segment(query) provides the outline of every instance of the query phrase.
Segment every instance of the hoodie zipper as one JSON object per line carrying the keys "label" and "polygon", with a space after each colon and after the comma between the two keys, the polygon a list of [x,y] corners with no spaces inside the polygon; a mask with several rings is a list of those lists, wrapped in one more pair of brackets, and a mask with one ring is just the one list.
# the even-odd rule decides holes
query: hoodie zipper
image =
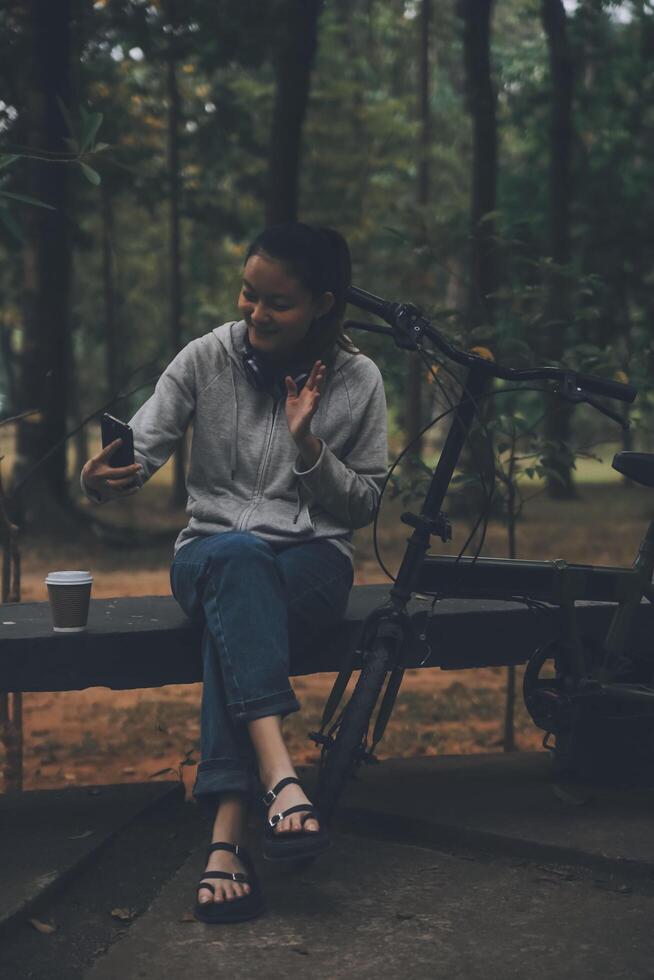
{"label": "hoodie zipper", "polygon": [[237,530],[243,530],[250,515],[255,508],[258,500],[266,469],[267,461],[273,437],[279,402],[273,402],[272,419],[264,452],[263,461],[259,473],[259,477],[251,501],[242,514],[239,520]]}

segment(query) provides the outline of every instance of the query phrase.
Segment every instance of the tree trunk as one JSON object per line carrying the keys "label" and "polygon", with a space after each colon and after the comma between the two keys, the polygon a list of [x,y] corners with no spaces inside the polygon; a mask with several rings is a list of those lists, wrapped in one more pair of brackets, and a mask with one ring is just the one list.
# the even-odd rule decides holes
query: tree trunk
{"label": "tree trunk", "polygon": [[[22,410],[40,408],[40,416],[18,423],[16,482],[38,462],[66,433],[69,383],[68,370],[71,257],[68,206],[68,169],[66,165],[33,161],[31,171],[32,195],[55,209],[30,208],[26,223],[29,243],[25,253],[25,303],[24,336],[20,367]],[[33,41],[33,81],[29,98],[30,144],[38,149],[59,153],[67,150],[64,140],[68,133],[57,99],[70,106],[69,58],[70,44],[70,19],[69,0],[31,0],[31,25]],[[67,505],[66,452],[63,446],[41,466],[23,489],[18,507],[19,523],[35,523],[37,519],[48,520]]]}
{"label": "tree trunk", "polygon": [[[511,441],[511,457],[509,463],[508,471],[506,507],[507,513],[508,556],[512,561],[517,557],[516,536],[517,515],[516,508],[516,438],[517,434],[514,426]],[[505,706],[503,736],[503,752],[510,752],[516,750],[515,735],[516,672],[514,665],[510,665],[507,669],[505,695]]]}
{"label": "tree trunk", "polygon": [[[497,149],[496,96],[491,74],[490,37],[493,0],[459,0],[458,11],[463,20],[463,39],[466,94],[473,127],[473,154],[471,198],[471,242],[469,288],[467,307],[469,327],[475,329],[474,346],[492,347],[495,306],[494,294],[498,287],[498,267],[495,242],[495,220],[490,216],[496,208]],[[494,466],[493,450],[487,436],[475,425],[469,435],[469,451],[466,455],[468,469],[483,476],[487,489],[492,485]],[[487,492],[472,485],[464,495],[465,506],[472,524],[489,505]],[[492,409],[490,399],[482,401],[481,422]],[[479,548],[484,525],[479,526],[473,546]]]}
{"label": "tree trunk", "polygon": [[[495,302],[492,295],[498,288],[498,269],[495,241],[495,220],[486,217],[496,210],[497,148],[496,96],[492,80],[490,58],[490,28],[493,0],[460,0],[459,10],[464,22],[464,54],[468,102],[473,124],[473,159],[471,213],[471,283],[468,304],[468,313],[471,327],[487,326],[488,343],[491,339]],[[476,342],[482,342],[486,338],[482,337]]]}
{"label": "tree trunk", "polygon": [[73,443],[75,448],[73,472],[79,473],[89,457],[88,426],[82,425],[84,417],[81,401],[79,380],[75,360],[75,344],[74,339],[75,329],[71,328],[69,340],[70,340],[68,353],[69,359],[69,416],[72,420],[73,426],[76,430]]}
{"label": "tree trunk", "polygon": [[102,266],[104,313],[105,353],[105,366],[108,397],[112,397],[117,391],[120,383],[120,341],[116,313],[116,299],[114,253],[114,214],[112,193],[106,181],[101,184],[102,223]]}
{"label": "tree trunk", "polygon": [[[417,201],[419,208],[427,208],[429,201],[429,154],[431,134],[429,102],[430,80],[429,50],[431,11],[431,0],[422,0],[419,22],[419,61],[418,96],[420,123],[418,180],[417,185]],[[407,438],[413,440],[422,427],[422,385],[423,363],[418,354],[413,354],[408,359],[408,367],[405,396],[405,414]],[[407,470],[416,469],[422,453],[422,439],[419,439],[406,458]]]}
{"label": "tree trunk", "polygon": [[[170,338],[173,355],[177,354],[182,346],[182,305],[180,205],[181,197],[179,151],[180,98],[177,77],[177,48],[174,28],[178,21],[176,0],[168,0],[166,7],[167,19],[172,28],[167,48],[167,75],[168,131],[167,157],[169,184],[169,312]],[[181,440],[173,455],[173,483],[171,501],[172,507],[183,507],[187,500],[185,480],[185,442]]]}
{"label": "tree trunk", "polygon": [[[571,318],[571,293],[569,279],[565,269],[571,259],[570,226],[572,128],[572,105],[574,81],[574,62],[567,35],[567,18],[562,0],[542,0],[542,20],[547,39],[551,80],[550,148],[549,171],[549,250],[553,263],[547,283],[546,320],[543,336],[546,342],[544,353],[549,360],[560,361],[564,357],[566,328]],[[568,442],[570,437],[572,407],[567,404],[558,404],[545,417],[545,436],[554,443]],[[560,456],[555,450],[545,463],[560,475],[560,480],[548,477],[548,492],[552,497],[569,498],[576,496],[571,466],[562,466]]]}
{"label": "tree trunk", "polygon": [[278,21],[286,26],[280,33],[275,56],[276,92],[272,123],[269,156],[269,179],[266,204],[266,224],[271,225],[280,222],[298,220],[299,176],[302,128],[308,103],[311,73],[315,58],[318,22],[323,0],[287,0],[283,7],[285,13]]}
{"label": "tree trunk", "polygon": [[[23,787],[23,731],[22,692],[0,692],[0,743],[4,751],[3,777],[4,791],[20,791]],[[1,604],[20,602],[21,596],[20,567],[20,553],[18,541],[18,529],[9,518],[1,472],[0,470],[0,544],[2,552],[2,575],[0,593]]]}

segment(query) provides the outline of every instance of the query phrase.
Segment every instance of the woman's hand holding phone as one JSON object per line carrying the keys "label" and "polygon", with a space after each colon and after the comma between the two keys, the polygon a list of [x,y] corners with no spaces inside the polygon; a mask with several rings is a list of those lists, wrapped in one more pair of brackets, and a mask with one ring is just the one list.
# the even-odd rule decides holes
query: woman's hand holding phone
{"label": "woman's hand holding phone", "polygon": [[108,462],[122,444],[122,439],[118,438],[106,446],[96,455],[90,458],[84,466],[82,472],[83,481],[87,488],[96,492],[106,499],[120,499],[137,492],[140,488],[135,482],[138,473],[142,471],[142,466],[136,463],[122,467],[112,467]]}

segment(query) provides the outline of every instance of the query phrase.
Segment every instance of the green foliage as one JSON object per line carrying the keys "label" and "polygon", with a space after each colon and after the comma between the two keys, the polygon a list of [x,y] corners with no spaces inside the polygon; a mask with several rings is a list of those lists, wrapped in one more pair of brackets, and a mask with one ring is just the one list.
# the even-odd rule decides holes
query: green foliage
{"label": "green foliage", "polygon": [[[168,230],[166,79],[171,56],[175,63],[181,103],[182,238],[185,340],[233,316],[244,245],[262,225],[275,80],[274,55],[285,28],[283,0],[191,0],[173,5],[109,0],[74,10],[79,55],[71,110],[63,105],[69,130],[65,156],[84,178],[74,183],[71,210],[76,269],[72,317],[82,413],[106,393],[105,241],[113,264],[114,315],[124,377],[144,362],[162,365],[169,359],[166,257]],[[647,5],[630,4],[631,21],[617,21],[608,0],[579,4],[568,20],[576,61],[572,228],[573,258],[568,270],[554,270],[548,256],[549,65],[538,0],[495,4],[491,57],[498,98],[500,158],[496,227],[503,286],[498,293],[495,338],[498,359],[518,365],[537,361],[542,338],[553,328],[546,304],[547,279],[554,271],[572,292],[571,317],[566,326],[566,362],[584,371],[625,375],[649,390],[654,348],[652,149],[654,126],[654,21]],[[355,283],[390,299],[411,300],[423,308],[455,342],[475,343],[463,313],[468,285],[471,127],[465,104],[460,21],[453,1],[439,5],[432,33],[430,196],[427,208],[417,204],[418,136],[418,22],[416,4],[333,0],[322,7],[317,58],[303,137],[300,217],[340,228],[352,245]],[[15,166],[27,111],[30,26],[23,7],[12,0],[0,14],[2,37],[0,127],[0,199],[3,319],[20,350],[21,268],[14,235],[21,231],[12,211],[28,203]],[[401,431],[408,357],[377,336],[352,332],[356,342],[377,360],[384,374],[393,424]],[[632,424],[643,447],[649,446],[652,398],[648,394],[631,412]],[[581,410],[576,416],[575,446],[596,440],[603,425]],[[435,386],[425,386],[425,418],[444,408]],[[528,419],[542,410],[539,397],[527,394],[515,409]]]}

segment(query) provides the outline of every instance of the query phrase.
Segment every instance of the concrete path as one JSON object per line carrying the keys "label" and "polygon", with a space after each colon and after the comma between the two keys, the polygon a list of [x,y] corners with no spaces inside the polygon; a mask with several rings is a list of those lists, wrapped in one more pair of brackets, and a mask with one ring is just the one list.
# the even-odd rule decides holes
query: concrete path
{"label": "concrete path", "polygon": [[546,752],[432,757],[384,761],[361,770],[344,795],[344,814],[339,826],[364,831],[369,822],[369,812],[374,812],[376,832],[391,835],[392,839],[440,847],[447,843],[472,845],[500,853],[576,863],[654,876],[654,789],[613,788],[597,785],[572,785],[555,780],[550,759]]}
{"label": "concrete path", "polygon": [[[538,980],[654,978],[654,795],[651,790],[610,790],[599,787],[574,788],[554,783],[546,753],[391,760],[365,769],[349,787],[333,831],[332,850],[301,872],[266,864],[254,848],[267,905],[267,913],[253,922],[221,927],[196,923],[191,914],[209,830],[194,804],[155,805],[116,834],[121,805],[126,819],[125,793],[134,792],[131,814],[142,813],[147,794],[171,791],[157,785],[103,788],[103,808],[108,824],[93,823],[91,810],[72,823],[61,801],[74,799],[69,793],[32,795],[32,813],[22,833],[15,818],[3,874],[3,898],[28,887],[44,869],[66,865],[46,858],[53,839],[89,849],[102,828],[113,827],[110,844],[88,854],[64,887],[39,904],[39,918],[57,927],[52,935],[41,935],[28,925],[18,928],[0,952],[0,980],[177,980],[185,977],[272,980],[291,977],[431,980],[522,979]],[[112,917],[116,906],[130,906],[129,922]],[[48,831],[52,815],[59,829],[54,839]],[[308,789],[316,773],[305,773]],[[8,888],[5,867],[13,868]]]}
{"label": "concrete path", "polygon": [[239,980],[287,978],[301,971],[313,978],[393,978],[467,980],[479,978],[639,978],[654,977],[654,829],[651,791],[572,790],[552,783],[548,758],[536,754],[394,760],[366,769],[348,791],[330,853],[302,872],[283,871],[258,859],[268,912],[253,922],[221,927],[198,924],[191,917],[195,886],[203,867],[203,848],[191,856],[125,937],[85,974],[84,980],[208,978],[221,974]]}
{"label": "concrete path", "polygon": [[129,784],[0,794],[0,862],[2,886],[0,890],[0,935],[8,933],[17,921],[24,919],[53,892],[60,888],[111,839],[139,815],[180,795],[180,783],[161,782],[145,784]]}
{"label": "concrete path", "polygon": [[300,975],[317,980],[407,978],[411,980],[514,978],[574,980],[581,978],[641,978],[654,976],[653,897],[636,894],[629,887],[591,880],[574,869],[531,865],[524,862],[485,858],[337,835],[332,852],[303,873],[288,874],[263,866],[263,883],[269,912],[254,922],[219,927],[196,923],[190,916],[195,883],[202,868],[202,854],[195,854],[166,886],[143,917],[132,925],[128,934],[86,974],[84,980],[176,980],[183,977],[212,980],[218,975],[233,980],[283,980]]}

